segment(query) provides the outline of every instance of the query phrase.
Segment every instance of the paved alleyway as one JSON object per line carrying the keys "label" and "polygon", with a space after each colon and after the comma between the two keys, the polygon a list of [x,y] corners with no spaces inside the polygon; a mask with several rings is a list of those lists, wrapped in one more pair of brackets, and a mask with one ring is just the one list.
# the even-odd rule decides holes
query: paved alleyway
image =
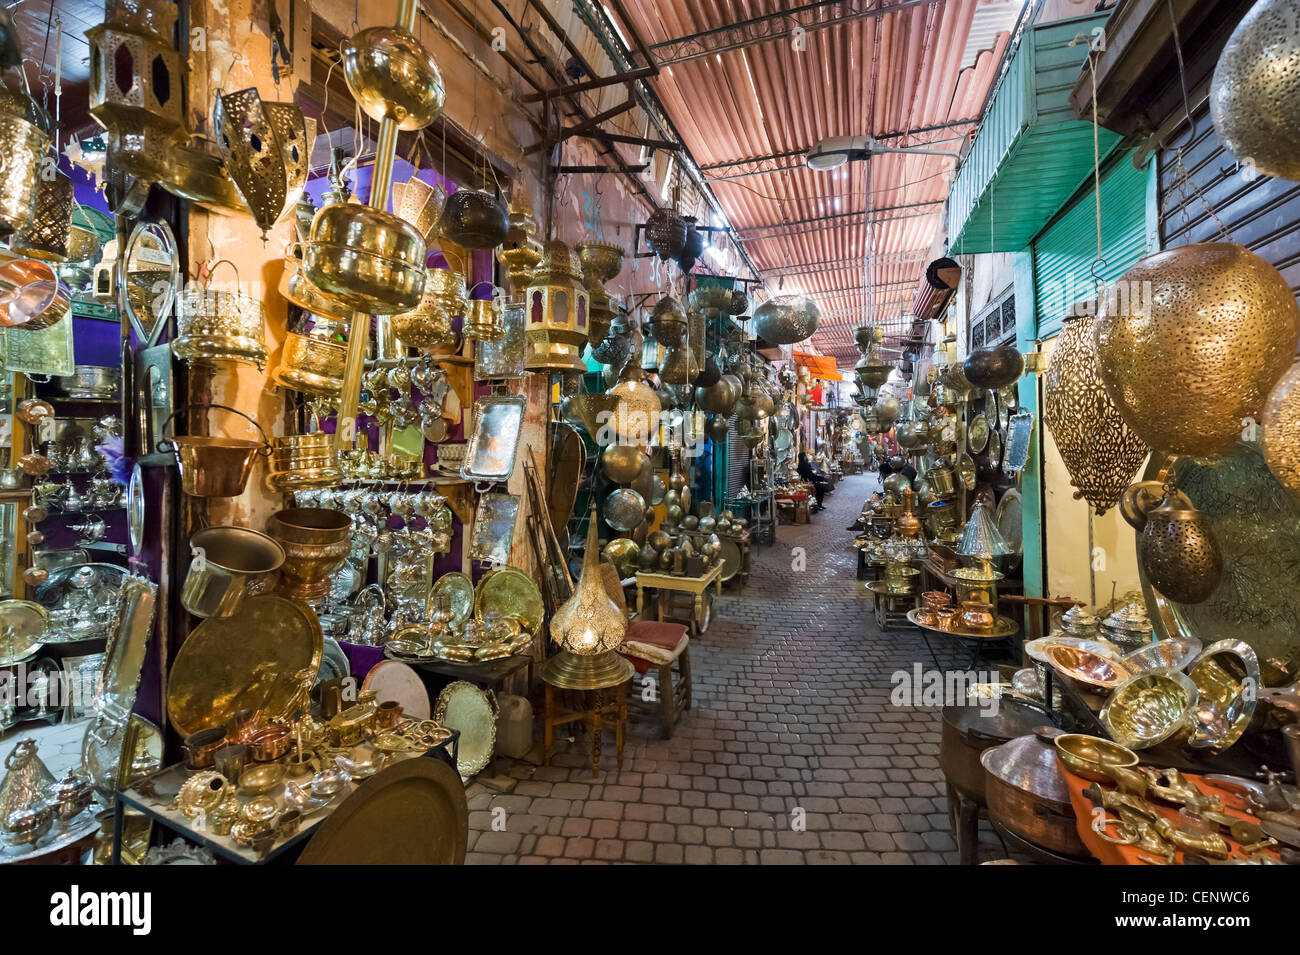
{"label": "paved alleyway", "polygon": [[509,792],[492,792],[477,782],[470,788],[470,863],[567,863],[585,861],[688,863],[943,863],[955,861],[938,758],[940,721],[938,709],[896,708],[889,703],[892,672],[932,660],[915,631],[880,633],[872,619],[870,595],[856,578],[850,524],[878,479],[873,474],[845,478],[810,525],[781,525],[775,546],[756,549],[749,585],[716,601],[710,630],[691,642],[695,707],[683,717],[672,740],[661,739],[657,720],[633,716],[622,772],[614,769],[613,739],[607,734],[600,778],[591,777],[586,736],[558,747],[549,768],[501,758],[484,775],[518,779]]}

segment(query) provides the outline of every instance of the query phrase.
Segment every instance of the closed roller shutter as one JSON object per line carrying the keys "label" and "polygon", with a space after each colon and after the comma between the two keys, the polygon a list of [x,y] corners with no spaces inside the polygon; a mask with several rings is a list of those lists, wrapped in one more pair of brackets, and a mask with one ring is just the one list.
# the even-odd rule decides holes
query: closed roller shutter
{"label": "closed roller shutter", "polygon": [[1212,206],[1231,239],[1247,247],[1279,269],[1294,292],[1300,292],[1300,183],[1250,175],[1223,146],[1208,115],[1208,102],[1193,112],[1194,127],[1185,122],[1171,135],[1168,147],[1159,154],[1160,231],[1163,248],[1222,239],[1218,224],[1190,186],[1185,190],[1189,199],[1185,204],[1177,184],[1177,150],[1181,148],[1189,180]]}
{"label": "closed roller shutter", "polygon": [[737,433],[738,417],[733,416],[730,421],[727,442],[727,500],[733,499],[748,483],[749,473],[750,451]]}
{"label": "closed roller shutter", "polygon": [[[1032,243],[1038,335],[1044,337],[1058,330],[1066,308],[1092,295],[1095,287],[1093,268],[1097,255],[1096,209],[1093,190],[1089,190],[1044,230]],[[1146,189],[1148,170],[1135,168],[1129,155],[1122,155],[1104,174],[1101,181],[1103,264],[1096,273],[1106,283],[1115,280],[1147,252]]]}

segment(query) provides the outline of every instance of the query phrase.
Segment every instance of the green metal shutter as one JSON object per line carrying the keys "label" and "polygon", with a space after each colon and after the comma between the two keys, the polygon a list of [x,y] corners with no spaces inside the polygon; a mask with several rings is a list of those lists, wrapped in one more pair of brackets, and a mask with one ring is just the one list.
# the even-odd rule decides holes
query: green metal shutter
{"label": "green metal shutter", "polygon": [[[1092,295],[1095,285],[1092,271],[1097,249],[1095,197],[1090,189],[1041,233],[1032,244],[1038,338],[1046,338],[1059,331],[1064,314],[1070,305]],[[1104,264],[1098,269],[1098,276],[1106,282],[1114,281],[1147,252],[1148,236],[1146,207],[1148,168],[1136,169],[1127,155],[1103,175],[1101,183],[1101,215]]]}

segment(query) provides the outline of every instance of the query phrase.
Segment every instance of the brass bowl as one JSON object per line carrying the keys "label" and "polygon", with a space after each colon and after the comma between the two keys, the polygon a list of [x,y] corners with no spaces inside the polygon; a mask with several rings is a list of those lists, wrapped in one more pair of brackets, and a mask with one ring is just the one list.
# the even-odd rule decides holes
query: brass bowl
{"label": "brass bowl", "polygon": [[415,227],[394,215],[354,203],[335,203],[321,209],[314,217],[310,239],[305,248],[307,277],[321,292],[353,310],[370,314],[385,315],[409,311],[419,304],[424,289],[426,248],[424,241]]}
{"label": "brass bowl", "polygon": [[268,355],[264,342],[265,312],[261,302],[247,295],[189,286],[182,292],[178,307],[178,334],[171,346],[173,353],[184,360],[230,360],[251,362],[261,370]]}
{"label": "brass bowl", "polygon": [[1187,744],[1193,748],[1222,752],[1237,742],[1250,724],[1255,714],[1258,692],[1262,684],[1258,657],[1248,644],[1237,640],[1221,640],[1204,649],[1188,667],[1187,675],[1197,690],[1196,723]]}
{"label": "brass bowl", "polygon": [[1115,741],[1133,750],[1138,750],[1154,746],[1187,729],[1194,720],[1198,696],[1197,688],[1188,677],[1178,671],[1166,668],[1138,673],[1122,683],[1113,693],[1100,714],[1101,723]]}
{"label": "brass bowl", "polygon": [[1154,669],[1166,668],[1182,671],[1202,650],[1202,643],[1194,637],[1180,636],[1150,643],[1122,657],[1121,662],[1134,673],[1139,673]]}
{"label": "brass bowl", "polygon": [[351,548],[350,531],[353,522],[347,515],[335,510],[322,508],[290,508],[274,513],[267,521],[267,534],[284,548],[285,559],[281,569],[280,590],[289,596],[309,601],[325,596],[330,590],[330,577],[342,564]]}
{"label": "brass bowl", "polygon": [[312,314],[340,321],[350,321],[352,311],[318,289],[306,275],[305,265],[296,250],[301,248],[300,244],[293,244],[287,252],[284,261],[284,268],[278,288],[280,295],[291,303]]}
{"label": "brass bowl", "polygon": [[1048,648],[1047,655],[1050,663],[1060,672],[1088,689],[1097,690],[1113,690],[1131,676],[1130,671],[1119,662],[1077,647],[1060,644],[1055,644]]}
{"label": "brass bowl", "polygon": [[444,269],[428,269],[424,291],[418,306],[410,311],[393,315],[390,320],[392,331],[405,346],[421,348],[444,344],[455,339],[451,323],[452,310],[447,305],[455,301],[454,292],[447,292],[449,285],[454,291],[454,284],[443,275],[451,271]]}
{"label": "brass bowl", "polygon": [[341,392],[347,353],[347,346],[335,341],[314,336],[288,333],[282,350],[281,363],[272,374],[275,383],[288,389],[326,397],[337,397]]}
{"label": "brass bowl", "polygon": [[602,285],[617,276],[623,266],[624,250],[620,247],[611,243],[596,241],[589,241],[576,245],[576,251],[582,268],[583,276],[587,283]]}
{"label": "brass bowl", "polygon": [[436,63],[417,37],[407,30],[397,26],[381,26],[362,30],[342,42],[341,48],[344,76],[358,104],[374,120],[395,119],[400,130],[419,130],[431,124],[441,113],[445,98],[445,86]]}
{"label": "brass bowl", "polygon": [[1101,782],[1110,782],[1113,778],[1105,772],[1106,767],[1131,768],[1138,764],[1139,758],[1132,750],[1109,740],[1084,734],[1068,733],[1053,738],[1059,759],[1069,771],[1086,779]]}

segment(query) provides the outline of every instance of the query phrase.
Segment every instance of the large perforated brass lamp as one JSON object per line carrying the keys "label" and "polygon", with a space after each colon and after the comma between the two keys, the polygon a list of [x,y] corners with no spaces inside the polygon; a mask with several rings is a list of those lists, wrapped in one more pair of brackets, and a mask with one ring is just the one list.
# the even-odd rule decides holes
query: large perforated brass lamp
{"label": "large perforated brass lamp", "polygon": [[596,510],[594,504],[589,515],[589,526],[582,570],[573,596],[558,608],[550,624],[551,637],[561,650],[546,661],[542,677],[551,685],[566,689],[591,690],[617,686],[631,678],[635,667],[616,652],[624,641],[627,625],[625,616],[605,590],[602,580]]}
{"label": "large perforated brass lamp", "polygon": [[589,333],[589,294],[581,276],[581,269],[566,243],[553,240],[548,246],[541,262],[530,278],[525,297],[527,313],[525,337],[528,345],[526,369],[530,371],[566,372],[571,371],[585,372],[586,368],[581,356]]}

